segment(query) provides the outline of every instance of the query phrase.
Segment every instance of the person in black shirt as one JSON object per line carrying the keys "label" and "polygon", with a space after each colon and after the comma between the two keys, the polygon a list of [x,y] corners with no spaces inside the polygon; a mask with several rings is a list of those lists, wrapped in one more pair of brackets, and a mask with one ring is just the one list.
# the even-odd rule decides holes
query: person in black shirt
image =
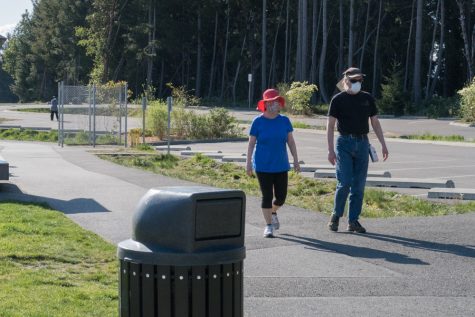
{"label": "person in black shirt", "polygon": [[[347,198],[349,194],[348,231],[362,233],[367,231],[358,221],[361,213],[369,159],[369,141],[367,135],[369,131],[369,120],[382,148],[382,154],[385,161],[388,157],[388,152],[380,123],[377,117],[377,110],[374,99],[370,94],[360,90],[364,75],[360,69],[351,67],[343,73],[343,79],[336,85],[342,91],[333,97],[329,106],[327,125],[328,159],[331,164],[336,166],[337,185],[335,195],[333,212],[327,227],[332,231],[338,231],[339,220],[343,215]],[[334,140],[334,129],[336,121],[339,134],[335,147]]]}

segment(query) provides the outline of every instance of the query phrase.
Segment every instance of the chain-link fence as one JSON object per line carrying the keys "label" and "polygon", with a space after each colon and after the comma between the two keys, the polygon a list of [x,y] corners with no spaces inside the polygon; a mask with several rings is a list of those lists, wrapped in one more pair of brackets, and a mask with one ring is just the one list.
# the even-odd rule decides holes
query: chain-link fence
{"label": "chain-link fence", "polygon": [[127,84],[104,85],[72,86],[65,85],[61,82],[58,87],[59,112],[60,118],[58,122],[59,139],[59,145],[70,144],[88,144],[95,146],[98,144],[114,144],[119,145],[123,144],[127,146]]}

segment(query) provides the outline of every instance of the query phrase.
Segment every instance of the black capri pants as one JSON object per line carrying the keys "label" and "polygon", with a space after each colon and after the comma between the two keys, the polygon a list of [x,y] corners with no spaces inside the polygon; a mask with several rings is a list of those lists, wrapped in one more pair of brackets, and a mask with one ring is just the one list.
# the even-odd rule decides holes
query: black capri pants
{"label": "black capri pants", "polygon": [[[288,184],[288,172],[286,171],[284,172],[272,173],[256,172],[257,176],[259,182],[262,195],[262,199],[261,208],[265,208],[267,209],[272,208],[273,204],[277,206],[282,206],[286,200]],[[272,201],[275,195],[275,199],[273,203]]]}

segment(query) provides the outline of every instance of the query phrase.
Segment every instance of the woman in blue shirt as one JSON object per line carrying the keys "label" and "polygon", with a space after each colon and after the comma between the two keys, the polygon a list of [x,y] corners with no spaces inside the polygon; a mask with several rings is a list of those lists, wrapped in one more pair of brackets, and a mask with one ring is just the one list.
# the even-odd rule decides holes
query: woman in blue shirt
{"label": "woman in blue shirt", "polygon": [[285,99],[279,95],[278,91],[274,89],[267,89],[263,94],[263,99],[259,101],[257,109],[263,113],[255,118],[251,124],[247,156],[247,175],[252,176],[253,170],[256,172],[262,194],[262,201],[261,205],[266,224],[264,232],[264,237],[273,237],[274,230],[278,230],[280,226],[277,215],[277,211],[284,203],[287,195],[288,179],[288,173],[290,166],[287,151],[287,143],[293,158],[293,163],[295,171],[300,171],[296,146],[292,133],[293,129],[292,125],[288,117],[279,114],[280,109],[285,106]]}

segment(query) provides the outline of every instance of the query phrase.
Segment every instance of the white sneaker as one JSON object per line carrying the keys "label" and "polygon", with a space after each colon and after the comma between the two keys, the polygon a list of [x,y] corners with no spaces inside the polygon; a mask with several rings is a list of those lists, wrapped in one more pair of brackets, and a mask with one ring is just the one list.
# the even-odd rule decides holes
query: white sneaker
{"label": "white sneaker", "polygon": [[275,230],[279,230],[280,226],[279,220],[278,219],[277,214],[272,214],[272,224]]}
{"label": "white sneaker", "polygon": [[272,224],[270,225],[266,225],[263,235],[264,237],[269,238],[273,237],[273,234],[274,228]]}

